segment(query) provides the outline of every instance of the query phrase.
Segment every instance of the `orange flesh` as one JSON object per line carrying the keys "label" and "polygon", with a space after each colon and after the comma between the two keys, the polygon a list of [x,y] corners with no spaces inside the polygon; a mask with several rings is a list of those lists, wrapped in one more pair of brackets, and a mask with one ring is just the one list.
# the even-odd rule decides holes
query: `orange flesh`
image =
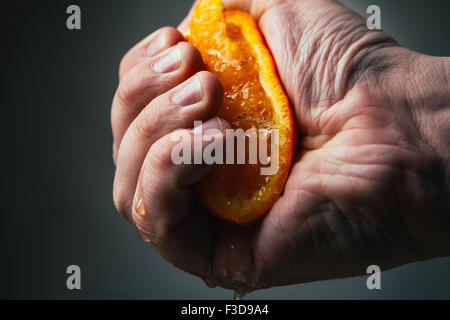
{"label": "orange flesh", "polygon": [[[281,193],[288,175],[294,148],[294,132],[291,112],[287,98],[279,81],[273,60],[253,19],[247,13],[236,10],[224,10],[220,0],[200,0],[195,9],[187,37],[200,51],[208,69],[217,75],[224,88],[224,100],[219,116],[228,121],[232,127],[246,130],[250,128],[279,130],[279,169],[277,175],[267,176],[261,175],[260,169],[270,165],[248,164],[248,141],[246,145],[246,164],[218,165],[212,170],[211,174],[199,183],[198,190],[200,197],[208,208],[220,217],[239,224],[246,224],[252,222],[270,209]],[[267,143],[269,157],[271,156],[270,137]]]}

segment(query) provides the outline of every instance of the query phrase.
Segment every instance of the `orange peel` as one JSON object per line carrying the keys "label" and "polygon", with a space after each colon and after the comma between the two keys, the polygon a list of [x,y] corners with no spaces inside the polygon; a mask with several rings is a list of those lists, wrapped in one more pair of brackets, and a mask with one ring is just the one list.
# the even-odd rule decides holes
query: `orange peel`
{"label": "orange peel", "polygon": [[[225,164],[215,166],[209,175],[200,181],[197,187],[198,195],[206,207],[220,218],[242,225],[252,223],[269,210],[282,193],[287,179],[294,155],[296,140],[295,128],[289,101],[281,83],[274,60],[254,20],[248,13],[238,10],[227,10],[220,0],[200,0],[195,6],[186,36],[186,39],[200,51],[207,69],[217,75],[224,88],[224,100],[219,113],[220,117],[228,121],[233,128],[240,128],[244,130],[251,128],[272,130],[277,128],[279,135],[278,151],[279,169],[275,175],[261,175],[262,164]],[[270,147],[272,142],[268,142],[271,157],[274,152]]]}

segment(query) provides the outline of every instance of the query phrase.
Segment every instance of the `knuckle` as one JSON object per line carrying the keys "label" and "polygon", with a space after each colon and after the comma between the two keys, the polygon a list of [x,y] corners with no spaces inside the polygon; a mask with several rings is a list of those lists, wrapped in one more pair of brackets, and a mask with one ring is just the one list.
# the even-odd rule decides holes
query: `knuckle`
{"label": "knuckle", "polygon": [[149,149],[149,163],[148,161],[149,170],[156,168],[160,172],[168,169],[174,165],[171,159],[172,155],[173,148],[176,144],[185,142],[190,141],[192,146],[193,136],[193,132],[189,130],[185,129],[179,129],[174,131],[168,136],[155,142]]}
{"label": "knuckle", "polygon": [[117,95],[122,106],[134,105],[145,97],[150,95],[159,89],[162,85],[159,80],[158,75],[150,71],[152,69],[151,65],[154,61],[150,58],[147,58],[137,65],[122,78],[117,89]]}
{"label": "knuckle", "polygon": [[172,121],[176,115],[175,108],[171,106],[167,106],[163,107],[150,104],[144,110],[138,117],[135,122],[134,128],[136,133],[139,138],[143,139],[147,139],[153,136],[156,131],[160,131],[164,126],[159,124],[164,120],[162,119],[167,118],[167,114],[171,114]]}
{"label": "knuckle", "polygon": [[166,27],[162,27],[160,32],[165,34],[164,35],[168,38],[166,39],[181,38],[182,38],[181,33],[175,28],[171,26],[164,26]]}
{"label": "knuckle", "polygon": [[119,79],[120,79],[124,76],[125,72],[130,64],[130,54],[131,50],[129,50],[122,58],[119,64]]}
{"label": "knuckle", "polygon": [[131,206],[131,202],[130,201],[119,189],[117,185],[117,183],[115,183],[113,189],[113,201],[114,205],[119,213],[124,216],[126,217],[129,215],[129,211]]}
{"label": "knuckle", "polygon": [[141,116],[139,116],[133,126],[136,134],[138,138],[145,139],[152,135],[151,134],[151,130],[155,121],[153,120],[154,116],[153,117],[153,112],[145,112],[145,114]]}
{"label": "knuckle", "polygon": [[134,87],[128,77],[124,77],[120,82],[117,90],[117,94],[118,98],[121,103],[120,104],[125,106],[130,104],[135,94],[135,90]]}
{"label": "knuckle", "polygon": [[153,144],[149,150],[149,160],[146,164],[147,169],[150,173],[154,170],[161,172],[167,169],[171,164],[170,159],[171,158],[167,159],[170,154],[167,149],[168,149],[167,143],[162,143],[161,141],[158,141],[154,144]]}

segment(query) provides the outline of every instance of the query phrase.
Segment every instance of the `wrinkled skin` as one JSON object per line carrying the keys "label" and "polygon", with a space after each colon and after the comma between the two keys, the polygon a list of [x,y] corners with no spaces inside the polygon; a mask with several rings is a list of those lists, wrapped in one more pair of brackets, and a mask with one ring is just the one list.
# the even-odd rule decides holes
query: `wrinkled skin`
{"label": "wrinkled skin", "polygon": [[[186,112],[172,116],[179,121],[186,116],[190,120],[163,131],[165,112],[179,112],[172,106],[161,112],[156,111],[139,125],[139,117],[148,109],[160,107],[167,91],[202,69],[201,61],[195,49],[183,43],[190,60],[188,69],[176,80],[150,79],[159,93],[145,94],[146,88],[135,89],[136,67],[148,61],[143,56],[145,40],[127,54],[121,64],[121,82],[113,104],[112,121],[115,142],[114,157],[117,167],[114,189],[114,199],[119,211],[136,225],[145,239],[150,239],[160,254],[180,268],[201,277],[211,284],[246,291],[254,289],[364,274],[368,265],[377,264],[383,270],[410,262],[450,255],[450,207],[449,172],[450,111],[449,86],[450,62],[448,58],[429,57],[401,48],[383,32],[367,30],[363,18],[331,0],[269,1],[232,0],[223,2],[229,7],[239,8],[251,13],[257,21],[277,64],[281,79],[291,101],[300,135],[299,153],[282,196],[264,218],[255,225],[245,228],[229,225],[208,215],[196,201],[192,185],[207,173],[205,166],[173,166],[170,162],[170,132],[180,128],[191,128],[194,118],[207,120],[215,116],[221,101],[221,88],[214,76],[206,72],[200,73],[206,98],[202,111],[188,117]],[[176,30],[165,28],[167,47],[183,40]],[[121,90],[125,77],[127,82],[126,90]],[[141,157],[131,156],[139,149]],[[179,28],[185,28],[187,19]]]}

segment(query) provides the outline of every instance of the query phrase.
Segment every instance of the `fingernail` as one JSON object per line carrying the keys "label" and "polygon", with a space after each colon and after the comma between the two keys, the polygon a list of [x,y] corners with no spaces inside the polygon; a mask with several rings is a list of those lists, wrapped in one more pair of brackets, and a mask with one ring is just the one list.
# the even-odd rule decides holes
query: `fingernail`
{"label": "fingernail", "polygon": [[141,231],[138,230],[139,236],[142,241],[146,243],[151,243],[151,239],[145,234]]}
{"label": "fingernail", "polygon": [[177,105],[182,106],[188,106],[196,103],[202,100],[203,96],[203,92],[200,80],[196,75],[195,77],[190,79],[187,84],[183,85],[172,97],[172,102]]}
{"label": "fingernail", "polygon": [[161,32],[160,32],[152,39],[147,47],[147,48],[146,52],[148,56],[152,57],[160,53],[165,48],[166,44],[166,40],[165,35]]}
{"label": "fingernail", "polygon": [[158,73],[168,73],[174,71],[180,67],[181,63],[181,58],[180,51],[177,45],[173,47],[168,49],[157,59],[152,66],[153,70]]}
{"label": "fingernail", "polygon": [[142,216],[145,216],[146,214],[145,205],[142,199],[139,199],[135,208],[136,213]]}
{"label": "fingernail", "polygon": [[193,131],[195,135],[200,135],[204,134],[207,130],[214,129],[218,129],[216,130],[222,131],[225,129],[230,127],[226,121],[218,117],[211,119],[200,125],[195,127]]}

